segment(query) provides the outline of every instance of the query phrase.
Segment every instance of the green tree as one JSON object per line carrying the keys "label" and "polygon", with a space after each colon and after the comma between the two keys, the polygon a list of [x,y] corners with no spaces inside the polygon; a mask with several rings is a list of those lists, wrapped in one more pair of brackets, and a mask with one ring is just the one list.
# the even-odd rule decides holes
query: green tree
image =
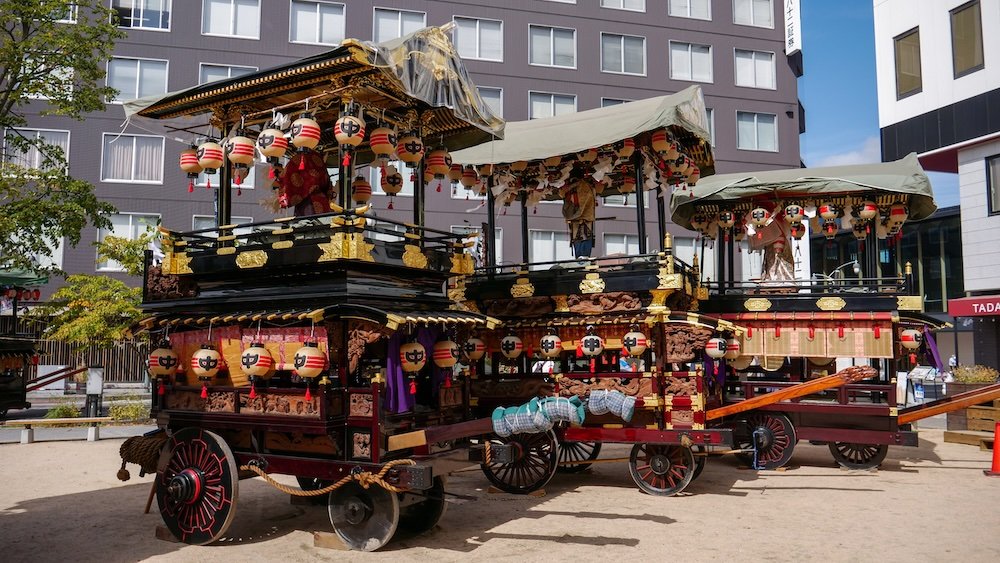
{"label": "green tree", "polygon": [[88,224],[108,226],[107,215],[116,211],[111,204],[99,201],[90,183],[70,177],[68,162],[60,144],[25,128],[30,114],[64,116],[82,120],[87,112],[104,111],[105,100],[114,95],[115,90],[104,85],[105,65],[112,53],[114,41],[125,36],[115,25],[105,0],[0,0],[0,130],[4,136],[2,161],[0,165],[0,269],[18,269],[46,273],[54,271],[54,267],[41,265],[36,257],[51,257],[52,251],[64,237],[71,246],[79,243],[82,229]]}

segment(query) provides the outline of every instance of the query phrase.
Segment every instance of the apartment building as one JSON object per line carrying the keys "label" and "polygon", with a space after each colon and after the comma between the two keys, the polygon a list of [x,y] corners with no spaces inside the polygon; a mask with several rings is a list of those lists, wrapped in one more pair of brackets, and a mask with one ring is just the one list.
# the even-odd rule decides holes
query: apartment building
{"label": "apartment building", "polygon": [[[28,132],[62,144],[69,154],[71,174],[94,183],[100,197],[118,206],[111,231],[88,229],[79,247],[58,249],[56,262],[67,271],[121,275],[117,263],[98,262],[91,243],[108,234],[133,237],[158,221],[175,231],[214,226],[216,178],[198,178],[193,194],[177,164],[179,152],[194,138],[156,136],[123,124],[122,100],[168,92],[285,63],[333,48],[346,37],[382,42],[428,25],[454,24],[453,39],[484,99],[507,121],[541,118],[675,92],[695,83],[704,87],[719,172],[800,166],[798,139],[804,123],[795,80],[801,73],[801,52],[786,55],[786,9],[797,10],[798,0],[510,0],[502,3],[426,0],[108,0],[129,36],[116,44],[114,57],[108,63],[108,83],[121,91],[117,98],[82,122],[56,117],[32,116]],[[485,221],[485,205],[459,188],[428,193],[428,224],[453,231],[478,230]],[[598,214],[597,253],[637,252],[635,203],[618,197],[604,200]],[[571,253],[559,205],[542,203],[530,218],[530,250],[533,261],[569,258]],[[269,194],[266,166],[258,166],[233,197],[234,222],[264,221],[275,216],[259,202]],[[500,262],[520,262],[519,209],[501,210],[495,237]],[[390,211],[374,180],[376,215],[404,219],[411,216],[411,186],[406,186]],[[692,233],[674,229],[682,256],[693,252]],[[649,210],[647,232],[655,233],[656,210]],[[43,110],[45,101],[36,101],[32,109]]]}
{"label": "apartment building", "polygon": [[1000,366],[1000,153],[1000,0],[874,0],[874,13],[878,98],[883,160],[893,160],[916,151],[925,169],[959,174],[962,268],[958,275],[964,275],[964,295],[945,295],[947,312],[963,325],[972,324],[974,358],[961,358],[962,362]]}

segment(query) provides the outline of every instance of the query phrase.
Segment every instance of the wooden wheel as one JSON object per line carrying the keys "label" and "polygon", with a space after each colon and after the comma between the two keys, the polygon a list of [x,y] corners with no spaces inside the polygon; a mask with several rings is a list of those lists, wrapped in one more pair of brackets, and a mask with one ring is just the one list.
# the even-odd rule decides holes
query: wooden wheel
{"label": "wooden wheel", "polygon": [[564,463],[570,462],[593,461],[597,459],[601,450],[601,442],[561,442],[559,445],[559,465],[556,470],[561,473],[580,473],[588,468],[593,464],[587,463],[575,463],[564,465]]}
{"label": "wooden wheel", "polygon": [[694,456],[689,448],[677,445],[665,445],[641,443],[633,446],[629,461],[629,471],[635,483],[643,491],[653,495],[664,496],[671,496],[680,492],[693,480],[696,467]]}
{"label": "wooden wheel", "polygon": [[755,469],[773,470],[785,465],[791,458],[797,439],[794,428],[790,420],[785,415],[776,413],[752,413],[737,423],[736,434],[736,444],[739,449],[756,449],[756,460],[753,453],[738,454],[743,461]]}
{"label": "wooden wheel", "polygon": [[434,478],[434,485],[430,489],[417,493],[400,493],[400,517],[398,529],[406,533],[414,535],[423,533],[432,530],[444,515],[447,506],[445,500],[445,479],[439,476]]}
{"label": "wooden wheel", "polygon": [[870,469],[879,466],[886,457],[889,445],[864,444],[840,442],[829,443],[829,448],[835,460],[843,467],[849,469]]}
{"label": "wooden wheel", "polygon": [[168,445],[161,455],[158,466],[156,493],[159,510],[166,526],[179,541],[192,545],[205,545],[222,537],[234,519],[238,492],[238,470],[232,451],[223,439],[210,431],[194,428],[185,428],[173,434]]}
{"label": "wooden wheel", "polygon": [[515,449],[513,462],[507,463],[483,463],[481,467],[486,477],[493,485],[505,492],[517,494],[525,494],[541,488],[550,480],[558,465],[559,449],[555,434],[551,430],[543,433],[516,434],[506,438],[491,437],[492,444],[513,444]]}
{"label": "wooden wheel", "polygon": [[365,490],[357,481],[351,481],[330,493],[328,510],[330,519],[339,538],[351,549],[361,551],[374,551],[384,546],[394,535],[400,520],[400,509],[397,494],[374,484]]}
{"label": "wooden wheel", "polygon": [[[695,465],[695,469],[692,477],[692,481],[696,480],[704,470],[708,457],[707,455],[694,455]],[[694,445],[692,448],[692,453],[704,454],[707,450],[706,446],[698,445]]]}

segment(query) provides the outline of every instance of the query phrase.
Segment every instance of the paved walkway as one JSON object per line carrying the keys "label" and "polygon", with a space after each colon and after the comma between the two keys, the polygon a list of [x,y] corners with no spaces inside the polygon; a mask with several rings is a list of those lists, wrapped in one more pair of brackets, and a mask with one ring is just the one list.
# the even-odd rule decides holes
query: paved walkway
{"label": "paved walkway", "polygon": [[[45,427],[34,428],[34,438],[36,442],[50,441],[87,440],[88,425],[81,426],[53,428]],[[99,433],[101,439],[125,438],[140,435],[156,429],[155,425],[106,425],[101,425]],[[0,427],[0,444],[20,443],[21,427]]]}

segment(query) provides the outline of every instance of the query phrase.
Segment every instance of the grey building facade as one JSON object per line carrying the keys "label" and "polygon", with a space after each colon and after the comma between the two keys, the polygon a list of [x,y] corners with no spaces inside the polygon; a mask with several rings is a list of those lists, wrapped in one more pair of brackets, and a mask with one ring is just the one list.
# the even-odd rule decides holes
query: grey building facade
{"label": "grey building facade", "polygon": [[[711,118],[718,173],[800,166],[799,137],[804,119],[797,95],[796,77],[801,74],[801,56],[784,55],[783,0],[512,0],[502,3],[426,0],[150,0],[130,1],[110,0],[129,36],[117,44],[107,80],[126,98],[178,90],[206,81],[269,67],[332,49],[343,37],[384,40],[426,25],[456,24],[455,41],[477,86],[508,122],[671,93],[701,83]],[[82,122],[52,117],[32,116],[29,126],[44,135],[66,139],[72,175],[93,182],[99,196],[118,206],[114,233],[131,237],[156,220],[174,231],[214,225],[215,176],[208,190],[200,179],[192,194],[177,162],[184,143],[129,127],[121,134],[124,116],[120,103],[108,103],[104,112],[91,114]],[[478,228],[487,219],[480,200],[449,188],[428,191],[427,223],[440,229]],[[596,253],[636,252],[636,210],[626,202],[608,200],[599,209]],[[529,219],[532,259],[568,258],[570,252],[559,204],[541,204]],[[257,166],[253,182],[232,198],[234,221],[264,221],[276,216],[259,202],[270,194],[267,167]],[[114,264],[98,264],[92,243],[105,234],[90,228],[77,248],[61,248],[59,263],[67,272],[119,274]],[[521,261],[519,208],[499,211],[498,260],[507,264]],[[375,214],[403,220],[411,217],[411,197],[396,196],[392,209],[373,181]],[[654,208],[647,209],[648,233],[656,233]],[[691,233],[673,228],[682,246]]]}

